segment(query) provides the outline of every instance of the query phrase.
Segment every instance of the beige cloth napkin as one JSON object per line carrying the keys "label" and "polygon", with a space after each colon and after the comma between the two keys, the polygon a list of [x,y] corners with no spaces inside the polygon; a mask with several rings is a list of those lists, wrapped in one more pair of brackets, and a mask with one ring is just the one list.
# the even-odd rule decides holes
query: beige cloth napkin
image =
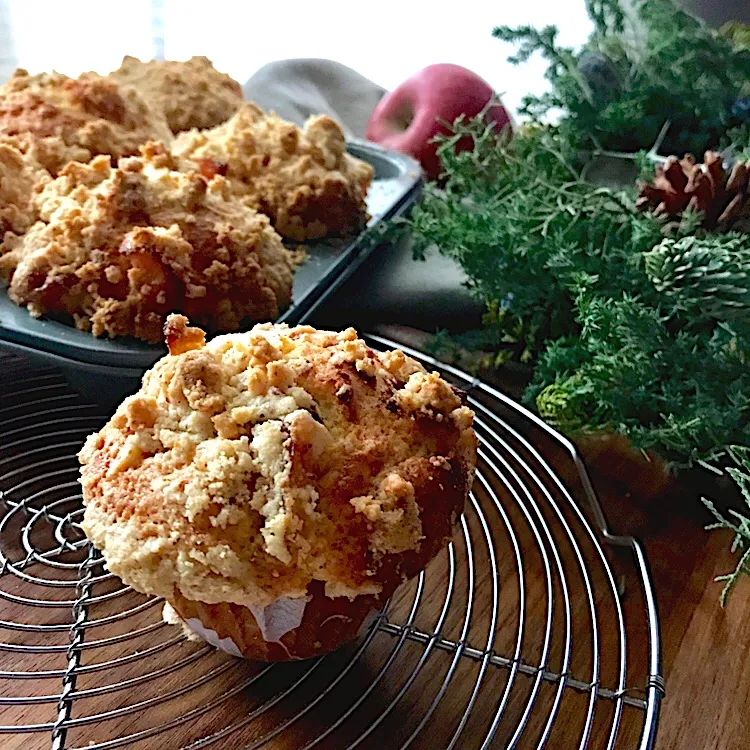
{"label": "beige cloth napkin", "polygon": [[364,138],[368,119],[376,104],[385,93],[384,89],[350,68],[334,61],[323,59],[305,58],[276,61],[266,64],[249,79],[243,88],[246,99],[256,102],[263,109],[272,110],[285,119],[301,124],[312,114],[326,114],[341,123],[348,137]]}

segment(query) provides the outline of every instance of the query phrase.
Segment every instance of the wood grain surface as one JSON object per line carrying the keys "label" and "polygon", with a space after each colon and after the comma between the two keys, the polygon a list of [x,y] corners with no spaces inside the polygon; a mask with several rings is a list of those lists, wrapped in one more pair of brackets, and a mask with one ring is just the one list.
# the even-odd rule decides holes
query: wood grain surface
{"label": "wood grain surface", "polygon": [[[600,493],[613,527],[622,532],[634,535],[644,543],[654,578],[661,620],[664,670],[667,694],[662,706],[658,747],[667,750],[741,750],[750,747],[750,578],[739,583],[723,609],[718,601],[723,584],[714,582],[715,578],[734,569],[738,555],[730,553],[731,535],[725,532],[705,532],[704,527],[713,520],[700,503],[695,485],[687,478],[671,487],[668,492],[644,501],[636,496],[627,496],[627,486],[612,486],[600,475]],[[730,493],[703,477],[705,494],[714,497],[720,504]]]}

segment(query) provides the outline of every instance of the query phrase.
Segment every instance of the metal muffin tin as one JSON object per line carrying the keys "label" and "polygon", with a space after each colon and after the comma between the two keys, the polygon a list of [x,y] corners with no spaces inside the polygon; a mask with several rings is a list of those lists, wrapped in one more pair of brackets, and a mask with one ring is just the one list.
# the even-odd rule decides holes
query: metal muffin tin
{"label": "metal muffin tin", "polygon": [[[114,403],[136,388],[143,372],[167,351],[164,345],[147,343],[128,337],[114,339],[100,338],[53,320],[35,318],[8,298],[7,294],[0,293],[0,348],[23,355],[42,364],[57,366],[79,392],[104,404]],[[384,150],[369,142],[351,141],[348,145],[349,153],[371,164],[376,173],[366,201],[371,218],[365,229],[354,238],[307,242],[308,257],[295,273],[292,305],[279,317],[278,322],[299,323],[345,281],[378,246],[379,227],[386,221],[402,214],[419,196],[422,172],[416,161],[403,154]]]}

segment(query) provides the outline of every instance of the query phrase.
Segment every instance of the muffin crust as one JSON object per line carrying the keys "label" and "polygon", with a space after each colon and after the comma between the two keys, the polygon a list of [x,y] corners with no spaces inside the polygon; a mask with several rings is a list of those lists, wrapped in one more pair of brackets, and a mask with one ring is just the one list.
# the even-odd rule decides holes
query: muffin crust
{"label": "muffin crust", "polygon": [[261,323],[247,333],[219,336],[206,344],[201,331],[190,327],[183,316],[171,316],[166,329],[171,352],[146,374],[139,392],[125,400],[105,428],[90,437],[80,454],[85,510],[83,529],[106,558],[109,569],[137,590],[175,600],[264,608],[281,597],[304,598],[312,586],[323,586],[326,597],[388,597],[403,580],[417,574],[450,539],[473,477],[476,447],[471,413],[455,389],[400,352],[375,353],[349,329],[341,333]]}

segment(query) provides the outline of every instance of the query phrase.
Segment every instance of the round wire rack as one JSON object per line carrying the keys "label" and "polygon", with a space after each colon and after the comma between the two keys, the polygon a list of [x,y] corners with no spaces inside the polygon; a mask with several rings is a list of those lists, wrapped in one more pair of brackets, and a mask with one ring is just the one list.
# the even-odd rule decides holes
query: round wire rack
{"label": "round wire rack", "polygon": [[[4,748],[161,748],[512,748],[650,748],[654,745],[663,686],[657,614],[646,559],[636,540],[611,534],[584,467],[572,444],[492,387],[412,350],[402,348],[464,389],[476,414],[480,460],[473,492],[454,543],[415,580],[401,589],[359,642],[326,657],[310,661],[270,665],[235,659],[185,637],[161,618],[161,601],[135,593],[109,574],[79,528],[81,506],[76,455],[86,435],[99,428],[107,416],[76,394],[56,371],[33,369],[18,357],[0,355],[0,626],[0,745]],[[394,348],[394,342],[371,336],[371,346]]]}

